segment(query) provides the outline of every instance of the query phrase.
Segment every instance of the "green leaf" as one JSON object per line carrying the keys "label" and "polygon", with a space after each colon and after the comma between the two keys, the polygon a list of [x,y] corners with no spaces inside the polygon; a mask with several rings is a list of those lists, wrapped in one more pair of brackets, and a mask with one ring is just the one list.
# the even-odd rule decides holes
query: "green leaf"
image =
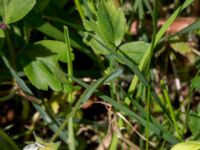
{"label": "green leaf", "polygon": [[[64,42],[49,40],[44,40],[36,43],[31,46],[22,54],[26,56],[26,59],[31,59],[28,61],[32,61],[29,64],[24,67],[24,71],[27,76],[34,86],[35,86],[39,89],[46,90],[48,90],[48,87],[56,91],[63,91],[67,92],[72,90],[72,88],[68,84],[68,87],[62,84],[67,84],[66,78],[62,75],[63,73],[59,66],[58,61],[61,61],[67,63],[68,59],[66,51],[67,48],[65,43]],[[74,56],[72,52],[70,53],[70,57],[73,61],[74,57]]]}
{"label": "green leaf", "polygon": [[18,147],[10,137],[0,129],[0,140],[1,150],[20,150]]}
{"label": "green leaf", "polygon": [[[88,34],[86,32],[85,35],[84,42],[90,46],[96,54],[99,54],[106,55],[111,53],[103,46],[93,38],[88,38]],[[98,41],[104,42],[98,37],[95,37],[100,40]]]}
{"label": "green leaf", "polygon": [[26,15],[27,15],[30,10],[31,12],[31,10],[34,6],[36,2],[36,0],[1,0],[0,3],[2,5],[1,8],[2,9],[0,13],[1,13],[3,20],[6,24],[14,23],[15,22],[21,19]]}
{"label": "green leaf", "polygon": [[[108,14],[108,20],[111,24],[111,29],[114,42],[115,46],[116,46],[120,45],[123,39],[124,35],[126,31],[126,20],[124,15],[121,9],[116,7],[115,3],[113,2],[115,1],[106,1],[104,4],[105,7]],[[104,21],[103,19],[102,21]]]}
{"label": "green leaf", "polygon": [[[48,86],[52,88],[52,89],[56,91],[60,91],[62,90],[62,86],[60,82],[56,77],[55,75],[50,72],[46,65],[44,64],[40,61],[33,61],[33,62],[25,67],[24,70],[25,73],[34,86],[35,86],[39,89],[46,90],[48,90]],[[57,66],[53,66],[51,67],[55,67]],[[50,61],[52,61],[51,59]]]}
{"label": "green leaf", "polygon": [[6,11],[6,8],[8,4],[9,0],[0,0],[0,14],[3,20],[5,15]]}
{"label": "green leaf", "polygon": [[[146,51],[150,46],[150,44],[140,41],[136,41],[138,42],[130,42],[126,43],[119,47],[120,51],[118,51],[119,54],[123,56],[124,56],[124,55],[137,64],[139,64],[139,63],[143,57],[145,52],[146,52]],[[124,62],[120,61],[120,62],[124,64]]]}
{"label": "green leaf", "polygon": [[189,44],[188,46],[186,42],[180,41],[178,37],[174,37],[173,40],[178,40],[176,41],[178,42],[174,42],[172,41],[170,44],[170,45],[176,52],[180,53],[180,54],[185,56],[186,54],[192,52],[192,47],[189,46]]}
{"label": "green leaf", "polygon": [[195,31],[195,33],[199,35],[200,33],[199,32],[200,24],[200,20],[197,20],[197,21],[190,25],[180,31],[175,33],[176,34],[174,34],[169,37],[180,36],[181,36],[185,34],[190,32]]}
{"label": "green leaf", "polygon": [[[104,77],[99,79],[96,81],[92,83],[92,85],[85,87],[87,88],[76,103],[72,110],[71,111],[71,112],[67,117],[60,128],[59,129],[56,133],[52,138],[53,139],[58,136],[56,135],[59,134],[64,127],[65,127],[68,122],[70,118],[72,118],[75,114],[80,108],[81,105],[86,102],[97,89],[100,86],[106,81],[112,80],[113,79],[120,75],[121,75],[122,71],[121,70],[117,70],[108,75]],[[74,77],[70,77],[73,79],[74,81]]]}
{"label": "green leaf", "polygon": [[[136,64],[134,63],[129,59],[120,55],[112,49],[110,49],[107,47],[97,39],[94,39],[98,42],[103,46],[109,51],[110,51],[113,56],[117,59],[118,59],[123,62],[124,62],[126,66],[130,68],[137,76],[146,87],[149,87],[149,83],[145,78],[138,68]],[[162,109],[168,117],[170,120],[171,122],[171,118],[166,109],[164,104],[163,104],[158,96],[153,89],[153,87],[151,87],[151,91],[150,92],[152,96]]]}
{"label": "green leaf", "polygon": [[108,10],[106,8],[104,3],[103,2],[99,4],[97,11],[97,26],[100,31],[100,35],[106,43],[109,43],[114,44],[113,30],[111,22],[111,19],[108,13]]}
{"label": "green leaf", "polygon": [[[47,124],[48,124],[52,131],[57,132],[57,131],[59,128],[60,123],[58,121],[54,115],[54,114],[49,115],[44,109],[44,108],[39,105],[38,105],[34,103],[32,103],[35,109],[39,112],[41,116]],[[8,60],[3,53],[0,53],[1,56],[5,64],[9,70],[13,77],[17,82],[18,86],[19,84],[20,89],[27,93],[27,94],[32,95],[33,95],[32,91],[31,91],[23,80],[19,77],[15,71],[11,66]],[[59,134],[60,138],[65,142],[67,141],[67,132],[68,131],[64,130],[60,133]]]}
{"label": "green leaf", "polygon": [[31,146],[32,147],[33,147],[34,150],[36,149],[39,150],[58,150],[58,149],[60,146],[61,142],[49,142],[48,140],[44,140],[34,134],[35,140],[35,142],[30,141],[26,143],[29,144],[23,148],[27,150],[30,150],[28,149],[32,150]]}
{"label": "green leaf", "polygon": [[194,89],[200,89],[200,75],[199,75],[195,77],[192,81],[191,87]]}
{"label": "green leaf", "polygon": [[[30,56],[34,56],[37,57],[35,56],[43,54],[47,56],[48,56],[48,53],[51,58],[52,54],[54,56],[56,56],[57,60],[59,60],[63,62],[67,62],[67,58],[66,47],[65,43],[63,42],[52,40],[44,40],[37,42],[28,48],[27,53],[28,54],[32,55]],[[71,55],[72,60],[74,60],[74,55],[73,53],[69,54]],[[71,50],[72,52],[72,49]]]}
{"label": "green leaf", "polygon": [[44,146],[46,150],[47,149],[56,150],[60,147],[61,142],[49,142],[42,139],[38,136],[34,135],[36,143],[38,143]]}
{"label": "green leaf", "polygon": [[199,134],[200,132],[200,102],[197,109],[197,113],[193,112],[190,113],[189,120],[188,124],[191,132],[192,132],[192,136],[193,134],[194,136]]}
{"label": "green leaf", "polygon": [[156,35],[155,44],[156,45],[164,34],[165,32],[174,21],[176,18],[180,13],[182,11],[190,5],[193,1],[194,0],[187,0],[180,6],[179,6],[169,18],[161,28]]}
{"label": "green leaf", "polygon": [[171,150],[199,150],[200,148],[200,141],[189,141],[187,142],[183,142],[175,145]]}
{"label": "green leaf", "polygon": [[[26,18],[28,23],[39,31],[50,37],[60,41],[64,41],[64,34],[58,29],[54,26],[48,22],[47,22],[42,18],[35,13],[33,12],[31,12],[29,16],[29,17]],[[79,50],[89,56],[90,58],[95,60],[94,55],[92,55],[91,51],[87,49],[87,47],[81,41],[81,39],[78,39],[72,35],[71,34],[70,39],[71,46]]]}
{"label": "green leaf", "polygon": [[[128,107],[124,106],[121,104],[117,102],[108,96],[102,93],[97,90],[96,89],[95,93],[98,97],[111,104],[112,104],[113,107],[123,112],[128,116],[132,118],[133,120],[137,120],[141,125],[146,126],[146,110],[141,106],[134,100],[132,101],[134,102],[133,105],[137,105],[137,108],[142,115],[143,116],[139,115],[133,111],[131,111]],[[163,138],[173,144],[174,144],[178,142],[176,138],[173,135],[163,128],[163,126],[158,123],[153,117],[151,117],[150,128],[152,131],[158,135],[162,136]],[[85,83],[82,81],[76,78],[72,77],[73,80],[78,83],[82,86],[86,88],[86,89],[90,89],[90,86]],[[117,71],[112,75],[111,76],[115,77],[120,73],[120,69],[117,73]],[[109,76],[105,81],[104,83],[110,81],[107,79],[111,78]]]}
{"label": "green leaf", "polygon": [[[86,20],[84,23],[85,27],[88,31],[93,31],[98,39],[101,41],[110,48],[113,48],[114,46],[118,46],[120,45],[122,41],[127,28],[126,24],[126,20],[124,15],[121,9],[119,8],[117,8],[114,2],[115,1],[103,1],[99,3],[97,11],[95,15],[96,15],[96,21],[92,20],[92,19],[89,21]],[[98,44],[94,41],[92,41],[92,43],[99,47],[100,45]]]}
{"label": "green leaf", "polygon": [[[144,70],[149,68],[148,65],[151,59],[154,49],[159,42],[161,38],[169,27],[173,22],[179,14],[182,11],[187,7],[194,1],[192,0],[186,0],[183,4],[179,6],[169,18],[166,22],[156,34],[154,37],[154,35],[156,31],[154,29],[153,40],[151,46],[147,51],[141,61],[139,65],[139,69],[140,71],[144,71]],[[128,92],[132,94],[135,90],[137,86],[137,84],[139,80],[139,76],[134,76],[129,87],[129,88]],[[154,21],[153,25],[155,29],[156,27],[155,23],[156,24],[157,24],[156,21],[157,15],[156,11],[155,12],[155,14],[153,18]],[[158,8],[155,8],[155,10],[156,10]]]}

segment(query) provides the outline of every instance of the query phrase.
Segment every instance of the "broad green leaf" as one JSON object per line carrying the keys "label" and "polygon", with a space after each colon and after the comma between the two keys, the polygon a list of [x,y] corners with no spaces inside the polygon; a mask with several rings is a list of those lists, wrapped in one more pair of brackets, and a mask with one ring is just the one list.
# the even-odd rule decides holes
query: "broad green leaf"
{"label": "broad green leaf", "polygon": [[[101,41],[110,48],[113,48],[114,46],[112,42],[111,43],[109,38],[109,41],[104,33],[103,35],[103,33],[108,31],[102,31],[104,30],[100,27],[99,26],[100,23],[97,22],[99,21],[95,22],[94,20],[88,21],[86,20],[84,23],[86,30],[91,31],[95,33],[95,37]],[[108,35],[109,35],[113,33],[109,33]],[[91,44],[93,43],[88,43]]]}
{"label": "broad green leaf", "polygon": [[180,41],[181,40],[177,37],[175,37],[172,39],[176,41],[174,43],[173,40],[170,44],[170,45],[174,50],[175,51],[181,54],[181,55],[185,55],[191,52],[192,52],[192,47],[189,46],[189,44],[188,46],[186,42]]}
{"label": "broad green leaf", "polygon": [[[96,21],[92,20],[94,19],[86,20],[84,23],[86,30],[91,31],[95,34],[96,38],[103,42],[107,47],[112,48],[116,47],[120,45],[122,41],[127,28],[126,24],[126,20],[124,15],[120,8],[117,8],[114,2],[112,1],[103,1],[98,4],[96,13],[93,15],[96,15]],[[104,49],[95,41],[94,40],[90,40],[90,45],[95,51],[102,52],[102,54],[106,54]],[[96,47],[97,49],[97,50],[95,49]]]}
{"label": "broad green leaf", "polygon": [[171,150],[199,150],[200,148],[200,141],[189,141],[187,142],[183,142],[175,145]]}
{"label": "broad green leaf", "polygon": [[189,119],[188,123],[190,130],[191,131],[193,136],[198,135],[200,132],[200,102],[197,109],[197,113],[193,112],[190,113]]}
{"label": "broad green leaf", "polygon": [[0,142],[1,150],[20,150],[18,147],[10,137],[11,136],[9,136],[0,129]]}
{"label": "broad green leaf", "polygon": [[30,10],[31,12],[31,10],[34,6],[36,2],[36,0],[8,0],[10,1],[5,0],[1,0],[1,4],[3,5],[3,12],[1,11],[0,13],[2,14],[2,18],[3,18],[5,23],[8,24],[13,23],[21,19],[26,15],[27,15]]}
{"label": "broad green leaf", "polygon": [[[34,103],[32,103],[35,109],[39,112],[41,116],[44,120],[49,126],[53,132],[57,132],[57,131],[59,128],[60,123],[58,121],[54,115],[54,114],[49,115],[44,109],[44,108],[39,105],[38,105]],[[5,64],[9,70],[13,77],[17,82],[21,90],[22,90],[28,94],[31,95],[33,95],[32,91],[29,88],[23,80],[19,77],[15,71],[11,66],[9,62],[5,56],[3,55],[5,54],[0,53],[1,56]],[[63,131],[59,133],[60,138],[65,142],[67,142],[67,132],[68,131],[64,130]]]}
{"label": "broad green leaf", "polygon": [[200,75],[199,75],[195,77],[192,81],[191,87],[195,89],[200,89]]}
{"label": "broad green leaf", "polygon": [[[48,87],[56,91],[63,91],[67,92],[72,90],[71,86],[67,86],[63,85],[63,83],[67,84],[66,78],[63,78],[63,73],[60,68],[58,62],[59,61],[61,61],[67,63],[67,59],[68,59],[66,51],[67,48],[65,43],[64,42],[49,40],[44,40],[36,43],[29,47],[27,48],[29,49],[22,53],[25,55],[27,60],[29,58],[31,62],[27,65],[24,68],[25,73],[32,83],[35,86],[39,89],[46,90],[48,90]],[[73,53],[72,52],[70,57],[73,61],[74,57]]]}
{"label": "broad green leaf", "polygon": [[[86,32],[85,35],[84,42],[90,46],[96,54],[99,54],[106,55],[111,53],[103,46],[93,38],[88,38],[87,39],[88,35]],[[101,41],[102,42],[100,38],[99,37],[95,37]]]}
{"label": "broad green leaf", "polygon": [[113,3],[113,1],[108,1],[108,4],[106,4],[107,9],[109,13],[109,15],[111,19],[112,29],[113,27],[114,42],[115,46],[119,46],[121,43],[124,37],[124,35],[127,29],[125,16],[124,15],[121,9],[120,8],[116,8],[116,7]]}
{"label": "broad green leaf", "polygon": [[[119,47],[120,51],[118,51],[119,54],[123,56],[127,57],[134,62],[134,63],[139,64],[139,63],[143,57],[144,55],[144,54],[150,46],[150,44],[140,41],[136,41],[138,42],[132,42],[126,43]],[[122,63],[125,63],[121,61],[119,61]]]}
{"label": "broad green leaf", "polygon": [[103,1],[102,3],[99,4],[97,11],[97,26],[100,31],[100,36],[104,39],[101,39],[107,42],[105,43],[109,43],[114,44],[114,38],[113,36],[114,34],[111,22],[111,19],[108,12],[107,8],[105,7],[106,3],[105,5]]}
{"label": "broad green leaf", "polygon": [[[63,42],[52,40],[44,40],[37,42],[30,47],[28,48],[28,52],[26,53],[30,54],[31,52],[31,55],[36,56],[39,54],[43,52],[47,54],[49,50],[51,52],[50,56],[56,54],[57,56],[57,60],[59,60],[63,62],[67,62],[67,58],[66,47],[65,43]],[[72,60],[74,60],[74,55],[72,52],[71,55]]]}
{"label": "broad green leaf", "polygon": [[[121,9],[120,11],[120,8],[117,8],[114,2],[115,1],[105,1],[107,2],[102,2],[99,7],[100,7],[97,12],[97,22],[98,20],[100,30],[103,31],[105,30],[105,32],[102,32],[106,34],[109,39],[108,40],[116,46],[117,46],[121,43],[123,38],[126,31],[126,20],[124,15]],[[107,35],[108,34],[110,34],[111,32],[111,35]],[[107,31],[109,32],[106,32]]]}
{"label": "broad green leaf", "polygon": [[177,52],[183,55],[187,55],[186,54],[191,52],[192,50],[193,49],[184,42],[177,42],[175,43],[171,43],[170,46]]}
{"label": "broad green leaf", "polygon": [[0,0],[0,15],[2,18],[3,20],[5,15],[6,11],[6,8],[8,4],[9,0]]}
{"label": "broad green leaf", "polygon": [[[56,91],[60,91],[62,90],[62,86],[59,80],[50,72],[48,67],[40,61],[33,61],[33,62],[26,66],[24,69],[25,74],[27,75],[29,79],[32,83],[35,86],[39,89],[46,90],[48,90],[48,86],[52,88],[52,89]],[[52,66],[55,67],[57,66]],[[50,61],[52,61],[51,59]]]}

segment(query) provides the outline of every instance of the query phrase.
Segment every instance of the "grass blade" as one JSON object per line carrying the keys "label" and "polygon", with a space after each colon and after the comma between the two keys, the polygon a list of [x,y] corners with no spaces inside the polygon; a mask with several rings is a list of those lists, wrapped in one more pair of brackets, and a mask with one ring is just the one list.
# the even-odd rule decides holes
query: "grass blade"
{"label": "grass blade", "polygon": [[[103,84],[107,79],[108,82],[108,78],[110,80],[114,79],[110,77],[116,77],[115,73],[120,75],[118,71],[116,71],[114,72],[109,75],[99,79],[91,85],[89,87],[88,85],[85,91],[81,96],[79,100],[77,102],[73,108],[71,112],[66,118],[65,120],[57,131],[51,139],[51,141],[54,141],[59,133],[61,132],[63,128],[65,128],[66,125],[71,117],[73,117],[83,103],[85,103],[90,97],[97,89],[99,86]],[[73,77],[69,77],[73,79],[75,78]]]}
{"label": "grass blade", "polygon": [[[64,26],[64,36],[66,47],[67,53],[67,57],[68,63],[67,61],[68,74],[69,76],[73,76],[73,68],[71,54],[71,49],[69,35],[67,26]],[[75,150],[75,142],[73,126],[73,117],[71,117],[70,119],[69,117],[68,126],[69,135],[68,139],[69,149],[71,150]],[[74,99],[73,94],[71,91],[69,94],[68,92],[68,99],[69,103],[72,103]],[[68,80],[70,84],[73,84],[73,82],[71,78],[69,77],[68,76]]]}
{"label": "grass blade", "polygon": [[174,112],[174,110],[173,110],[169,94],[168,95],[168,91],[165,84],[163,80],[162,79],[161,84],[163,91],[164,96],[167,102],[168,108],[169,108],[173,123],[175,127],[175,129],[178,135],[179,140],[181,141],[182,140],[182,136],[178,127],[176,118]]}
{"label": "grass blade", "polygon": [[176,18],[180,13],[182,11],[190,5],[193,1],[194,0],[186,0],[182,5],[178,7],[174,13],[173,13],[162,27],[158,32],[156,36],[155,45],[156,45],[164,34],[165,32],[174,21]]}
{"label": "grass blade", "polygon": [[[123,112],[128,116],[132,118],[134,120],[136,120],[141,124],[146,127],[146,122],[147,124],[145,117],[146,119],[146,112],[135,100],[131,100],[135,102],[132,104],[136,104],[138,105],[141,113],[144,118],[142,118],[138,115],[125,106],[115,101],[111,98],[98,91],[95,91],[95,95],[96,95],[100,98],[111,104],[112,104],[112,106],[119,110]],[[173,144],[176,144],[178,141],[173,135],[163,128],[163,126],[158,123],[154,118],[150,116],[149,127],[149,129],[155,133],[156,134],[162,137],[167,141]],[[82,81],[76,78],[72,77],[73,80],[78,83],[85,88],[87,88],[91,87]]]}
{"label": "grass blade", "polygon": [[[124,57],[120,55],[114,50],[107,48],[104,44],[94,37],[93,38],[109,51],[111,52],[111,53],[115,58],[120,60],[121,61],[130,68],[132,72],[136,74],[138,76],[134,76],[136,77],[141,80],[141,81],[145,86],[146,87],[150,86],[150,92],[152,96],[162,109],[163,111],[167,116],[170,121],[171,121],[170,115],[168,113],[165,107],[162,103],[160,99],[153,89],[145,78],[143,74],[141,73],[136,64],[126,57],[126,56]],[[129,96],[132,93],[128,93]],[[121,53],[123,54],[122,50]]]}
{"label": "grass blade", "polygon": [[0,129],[0,140],[1,150],[21,150],[19,148],[9,136]]}

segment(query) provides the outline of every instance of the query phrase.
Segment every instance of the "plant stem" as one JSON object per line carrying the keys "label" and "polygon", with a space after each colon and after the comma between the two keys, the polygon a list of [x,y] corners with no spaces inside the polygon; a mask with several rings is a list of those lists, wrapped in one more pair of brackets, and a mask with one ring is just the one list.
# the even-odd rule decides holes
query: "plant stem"
{"label": "plant stem", "polygon": [[11,63],[14,69],[16,69],[16,58],[15,51],[10,35],[8,29],[5,29],[4,32],[7,44],[9,52]]}
{"label": "plant stem", "polygon": [[149,105],[150,97],[150,86],[148,87],[147,98],[147,111],[146,118],[147,118],[146,122],[146,126],[145,130],[146,134],[146,150],[149,150],[149,123],[150,109],[149,110],[150,106],[149,107],[150,103]]}
{"label": "plant stem", "polygon": [[[58,135],[66,125],[68,122],[68,132],[69,130],[68,144],[70,150],[75,150],[75,143],[73,127],[73,118],[74,112],[73,115],[69,116],[67,115],[64,121],[61,125],[57,132],[55,133],[51,139],[51,141],[54,141]],[[67,26],[64,26],[64,35],[65,35],[64,37],[66,45],[67,55],[67,59],[68,75],[68,80],[70,84],[73,84],[73,80],[71,78],[73,75],[73,68],[71,55],[72,55],[70,44],[70,42],[68,30]],[[73,98],[73,94],[74,93],[70,92],[68,94],[68,101],[69,103],[73,103],[74,97]]]}
{"label": "plant stem", "polygon": [[[67,26],[65,26],[64,29],[65,41],[67,49],[66,48],[67,52],[67,59],[68,63],[67,61],[68,71],[68,80],[70,84],[73,84],[73,80],[71,78],[73,75],[73,67],[72,63],[71,54],[72,52],[71,51],[70,42],[68,30]],[[71,150],[75,150],[74,134],[73,127],[73,116],[69,118],[68,125],[69,136],[68,139],[69,149]],[[73,103],[74,97],[73,99],[73,94],[74,93],[70,92],[68,94],[68,101],[71,103]]]}
{"label": "plant stem", "polygon": [[163,92],[165,98],[167,102],[167,105],[170,111],[170,114],[172,118],[173,123],[175,127],[175,129],[178,135],[179,140],[181,141],[182,140],[182,136],[178,127],[176,118],[174,112],[174,111],[171,104],[170,98],[168,92],[168,91],[165,84],[163,80],[161,80],[161,85]]}
{"label": "plant stem", "polygon": [[76,5],[78,11],[82,21],[83,23],[85,19],[83,11],[81,7],[81,5],[79,1],[80,0],[73,0],[75,1],[75,5]]}

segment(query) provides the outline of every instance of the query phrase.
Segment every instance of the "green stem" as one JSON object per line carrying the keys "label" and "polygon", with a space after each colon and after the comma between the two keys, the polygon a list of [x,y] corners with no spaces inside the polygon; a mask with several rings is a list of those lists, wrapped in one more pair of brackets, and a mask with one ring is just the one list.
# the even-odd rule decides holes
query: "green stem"
{"label": "green stem", "polygon": [[150,86],[148,87],[147,100],[147,111],[146,118],[147,118],[146,122],[146,126],[145,130],[146,134],[146,150],[150,149],[149,148],[149,123],[150,109],[149,110],[150,106],[149,107],[150,103],[149,105],[150,97]]}
{"label": "green stem", "polygon": [[[153,32],[151,45],[147,50],[147,51],[141,61],[139,65],[139,69],[142,73],[145,68],[148,70],[149,69],[149,65],[151,60],[151,58],[153,54],[154,49],[156,45],[157,25],[157,1],[155,1],[153,15]],[[135,75],[132,80],[128,90],[128,94],[131,95],[132,95],[136,88],[139,80],[138,76]],[[127,103],[130,103],[130,101],[127,96],[125,99],[126,104]]]}
{"label": "green stem", "polygon": [[167,105],[170,111],[170,115],[171,115],[174,126],[176,131],[178,135],[179,140],[181,141],[182,140],[182,136],[178,127],[176,118],[174,112],[170,99],[168,92],[168,91],[165,84],[163,80],[161,80],[161,85],[165,99],[166,99]]}
{"label": "green stem", "polygon": [[73,125],[73,118],[71,117],[70,119],[69,117],[68,126],[69,138],[68,139],[69,149],[71,150],[75,150],[74,134]]}
{"label": "green stem", "polygon": [[[67,59],[68,63],[67,61],[68,71],[68,80],[70,84],[73,84],[73,80],[71,78],[73,75],[73,67],[71,55],[72,52],[71,51],[70,42],[68,30],[67,26],[65,26],[64,29],[65,41],[67,49],[66,48],[67,52]],[[73,125],[73,116],[69,118],[68,125],[69,136],[68,139],[69,149],[71,150],[75,150],[74,136]],[[74,98],[73,97],[73,93],[71,92],[69,92],[68,97],[68,101],[71,103],[73,103]]]}
{"label": "green stem", "polygon": [[9,52],[11,63],[14,69],[16,69],[16,58],[15,51],[10,35],[8,29],[4,30],[4,32],[7,44]]}
{"label": "green stem", "polygon": [[[113,79],[111,82],[110,80],[110,88],[111,96],[114,100],[115,99],[116,89],[115,84]],[[109,69],[109,73],[113,72],[115,68],[114,67],[114,63],[115,59],[114,56],[111,55],[109,61],[110,62]]]}
{"label": "green stem", "polygon": [[[184,122],[185,125],[184,126],[187,130],[187,126],[190,112],[190,108],[192,100],[192,92],[194,89],[192,84],[191,87],[189,91],[189,97],[188,95],[189,99],[188,97],[189,101],[188,99],[188,105],[186,110],[186,114],[185,123]],[[196,75],[193,80],[195,80],[198,76],[200,73],[200,69]]]}
{"label": "green stem", "polygon": [[73,0],[75,1],[75,5],[76,5],[78,11],[82,21],[83,23],[85,19],[83,11],[81,7],[81,5],[79,1],[80,0]]}
{"label": "green stem", "polygon": [[[51,139],[51,141],[54,141],[57,137],[58,135],[66,125],[68,122],[68,132],[69,130],[68,144],[70,150],[75,150],[75,143],[73,127],[73,118],[74,114],[75,114],[74,112],[73,115],[69,116],[67,114],[67,116],[64,121],[61,125],[57,132],[55,133]],[[73,80],[71,78],[73,75],[73,67],[71,55],[72,52],[71,51],[69,35],[67,26],[65,26],[64,29],[64,35],[65,35],[64,39],[66,44],[67,55],[67,59],[68,75],[68,80],[70,84],[73,84]],[[73,103],[74,97],[73,98],[73,94],[74,93],[70,92],[68,94],[68,99],[69,103]]]}
{"label": "green stem", "polygon": [[[175,12],[171,15],[167,21],[157,33],[157,6],[158,1],[155,1],[154,5],[153,18],[153,34],[152,39],[151,46],[147,51],[141,61],[139,65],[139,69],[142,73],[144,70],[149,68],[149,65],[148,65],[151,59],[151,57],[153,53],[153,51],[156,46],[165,32],[168,28],[173,22],[182,10],[183,10],[192,3],[193,0],[187,0],[175,10]],[[132,80],[128,90],[130,96],[131,95],[132,95],[136,88],[139,80],[138,76],[135,75]],[[127,96],[125,99],[126,104],[127,103],[130,103],[130,101]]]}

